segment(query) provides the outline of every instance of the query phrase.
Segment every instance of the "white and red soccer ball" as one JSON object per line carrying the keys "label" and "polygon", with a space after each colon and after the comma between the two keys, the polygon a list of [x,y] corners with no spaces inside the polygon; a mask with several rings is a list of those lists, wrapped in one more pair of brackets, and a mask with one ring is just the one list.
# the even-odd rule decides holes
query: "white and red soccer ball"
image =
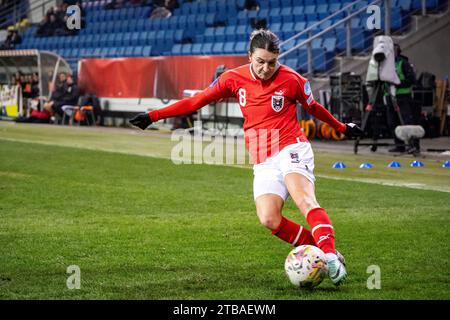
{"label": "white and red soccer ball", "polygon": [[285,271],[291,283],[296,286],[304,288],[312,288],[318,286],[328,274],[328,269],[325,255],[323,251],[317,247],[310,245],[301,245],[292,250],[288,255],[285,261]]}

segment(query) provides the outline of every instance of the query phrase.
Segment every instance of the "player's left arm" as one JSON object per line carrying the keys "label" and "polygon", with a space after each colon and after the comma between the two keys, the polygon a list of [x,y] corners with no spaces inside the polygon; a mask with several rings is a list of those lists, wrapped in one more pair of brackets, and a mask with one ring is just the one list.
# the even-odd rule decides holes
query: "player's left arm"
{"label": "player's left arm", "polygon": [[297,91],[297,99],[302,105],[309,114],[324,122],[328,124],[338,132],[340,132],[348,136],[358,136],[362,135],[362,131],[356,124],[352,123],[348,123],[344,124],[337,119],[323,106],[319,103],[314,100],[312,92],[309,81],[303,83],[299,82],[299,88]]}

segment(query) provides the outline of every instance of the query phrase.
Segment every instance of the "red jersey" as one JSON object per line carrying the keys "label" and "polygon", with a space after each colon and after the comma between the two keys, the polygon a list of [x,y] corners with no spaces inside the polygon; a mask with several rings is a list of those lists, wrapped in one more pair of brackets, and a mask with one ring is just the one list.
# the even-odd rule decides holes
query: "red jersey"
{"label": "red jersey", "polygon": [[189,114],[212,102],[232,97],[237,99],[244,118],[244,133],[247,147],[254,163],[261,163],[271,156],[276,154],[289,144],[308,141],[300,128],[297,116],[296,105],[298,101],[308,113],[329,124],[339,132],[345,132],[345,125],[337,120],[322,106],[314,101],[309,81],[293,70],[283,65],[279,65],[278,69],[270,79],[262,80],[255,76],[251,69],[252,65],[248,64],[225,72],[206,89],[194,97],[182,100],[172,105],[149,113],[150,118],[154,122],[161,119]]}

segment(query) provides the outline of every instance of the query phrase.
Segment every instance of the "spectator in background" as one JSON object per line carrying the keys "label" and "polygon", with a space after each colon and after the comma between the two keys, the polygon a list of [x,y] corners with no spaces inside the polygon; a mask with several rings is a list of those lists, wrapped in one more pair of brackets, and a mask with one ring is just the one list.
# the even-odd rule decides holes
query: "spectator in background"
{"label": "spectator in background", "polygon": [[37,30],[36,33],[37,36],[47,36],[51,34],[51,32],[48,25],[49,21],[50,20],[48,15],[46,15],[41,22],[40,22]]}
{"label": "spectator in background", "polygon": [[64,112],[64,107],[67,106],[73,107],[78,105],[79,96],[79,90],[77,85],[72,75],[68,75],[67,77],[65,89],[64,93],[60,100],[60,103],[56,105],[55,112],[57,116],[62,117]]}
{"label": "spectator in background", "polygon": [[19,70],[20,71],[17,71],[13,77],[13,82],[10,84],[19,85],[20,85],[20,77],[22,74],[23,73]]}
{"label": "spectator in background", "polygon": [[170,11],[173,12],[174,9],[179,8],[179,4],[177,0],[165,0],[164,6]]}
{"label": "spectator in background", "polygon": [[[416,83],[416,78],[414,68],[407,57],[401,54],[401,49],[398,44],[394,44],[395,58],[395,66],[398,77],[401,81],[399,85],[396,85],[396,98],[400,114],[403,121],[403,125],[415,125],[419,124],[419,119],[416,119],[414,110],[415,106],[412,95],[412,86]],[[413,150],[406,150],[403,141],[396,137],[395,132],[393,132],[395,147],[389,150],[389,152],[420,152],[420,144],[419,139],[413,139]],[[397,112],[392,105],[389,109],[390,116],[389,121],[389,125],[393,131],[401,123]]]}
{"label": "spectator in background", "polygon": [[55,113],[62,117],[65,107],[70,106],[68,107],[73,107],[78,105],[78,101],[80,96],[78,87],[74,80],[73,76],[71,75],[67,75],[65,90],[63,95],[60,99],[59,103],[55,105]]}
{"label": "spectator in background", "polygon": [[50,123],[51,117],[51,113],[47,110],[41,110],[39,100],[36,101],[36,106],[30,110],[30,116],[26,117],[18,117],[15,121],[15,122],[24,123]]}
{"label": "spectator in background", "polygon": [[[33,73],[35,74],[25,76],[27,77],[22,76],[22,78],[26,80],[25,89],[23,93],[24,98],[28,98],[25,104],[27,117],[19,117],[14,121],[24,123],[50,123],[51,117],[51,113],[47,110],[41,108],[40,100],[39,99],[40,95],[39,86],[39,77],[37,73]],[[18,77],[14,76],[13,83],[17,83],[17,78]]]}
{"label": "spectator in background", "polygon": [[153,1],[154,8],[152,12],[150,17],[151,19],[158,18],[167,18],[171,16],[172,15],[172,11],[179,6],[178,2],[175,0],[156,0],[158,1]]}
{"label": "spectator in background", "polygon": [[258,30],[261,29],[266,29],[267,27],[267,20],[265,18],[261,19],[257,18],[251,18],[250,24],[251,24],[252,29]]}
{"label": "spectator in background", "polygon": [[32,76],[31,89],[31,98],[34,99],[34,98],[38,98],[40,94],[39,85],[39,77],[38,73],[34,73]]}
{"label": "spectator in background", "polygon": [[119,9],[123,7],[125,1],[123,0],[113,0],[106,4],[104,8],[107,9]]}
{"label": "spectator in background", "polygon": [[247,10],[259,10],[259,5],[257,1],[255,0],[246,0],[245,2],[244,9]]}
{"label": "spectator in background", "polygon": [[171,16],[172,14],[167,8],[163,7],[156,7],[152,12],[150,17],[151,19],[160,18],[167,18]]}
{"label": "spectator in background", "polygon": [[65,73],[63,72],[58,75],[58,79],[55,84],[54,82],[49,84],[49,88],[51,93],[50,98],[50,100],[44,103],[44,109],[51,113],[51,114],[55,114],[57,111],[61,111],[62,103],[62,97],[64,96],[66,89],[66,81],[67,77]]}
{"label": "spectator in background", "polygon": [[[67,9],[71,4],[64,2],[55,7],[50,8],[47,12],[46,15],[39,25],[38,29],[36,33],[39,36],[49,36],[72,35],[77,34],[79,30],[75,29],[71,30],[67,28],[67,18],[68,20]],[[75,3],[80,9],[81,17],[84,15],[84,10],[82,10],[82,6],[81,1],[76,1]],[[84,25],[84,20],[82,17],[81,20],[81,27],[85,26]]]}
{"label": "spectator in background", "polygon": [[15,49],[15,47],[16,45],[21,43],[22,42],[22,38],[21,37],[18,33],[17,30],[8,30],[8,33],[6,38],[4,42],[1,47],[2,50],[10,50]]}

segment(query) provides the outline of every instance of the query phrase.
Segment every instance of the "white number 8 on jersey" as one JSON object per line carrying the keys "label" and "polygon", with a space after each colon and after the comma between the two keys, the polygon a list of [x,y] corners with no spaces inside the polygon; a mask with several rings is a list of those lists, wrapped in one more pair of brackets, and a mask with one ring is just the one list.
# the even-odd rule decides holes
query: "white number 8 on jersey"
{"label": "white number 8 on jersey", "polygon": [[241,87],[238,91],[239,99],[239,103],[241,107],[245,107],[246,103],[246,90],[242,88]]}

